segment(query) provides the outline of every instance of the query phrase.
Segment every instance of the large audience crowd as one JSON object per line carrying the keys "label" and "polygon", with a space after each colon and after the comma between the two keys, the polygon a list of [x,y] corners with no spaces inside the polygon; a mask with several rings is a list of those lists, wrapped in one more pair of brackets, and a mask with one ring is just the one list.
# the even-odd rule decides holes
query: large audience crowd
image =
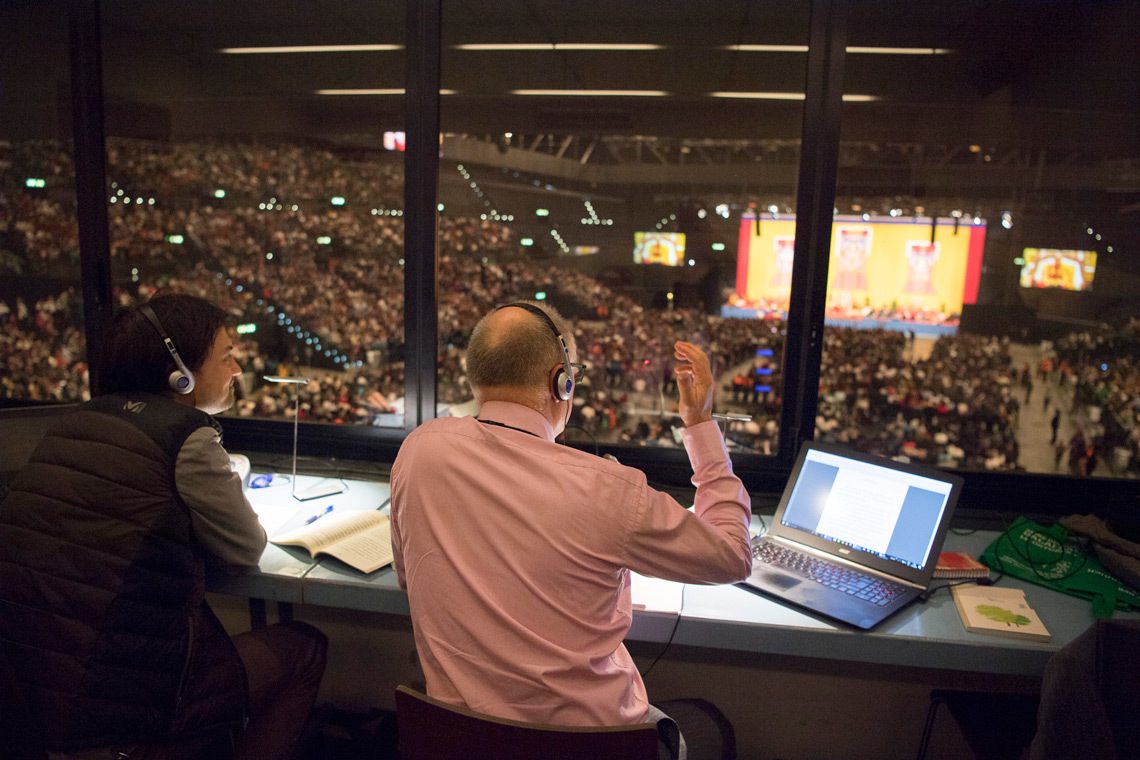
{"label": "large audience crowd", "polygon": [[1014,376],[1007,339],[963,334],[939,338],[927,358],[904,358],[908,340],[903,333],[874,330],[845,333],[829,329],[825,335],[825,355],[816,428],[821,438],[854,444],[865,450],[927,463],[981,469],[1015,469],[1020,449],[1016,434],[1016,419],[1020,406],[1015,394]]}
{"label": "large audience crowd", "polygon": [[[348,424],[381,424],[399,419],[403,393],[403,224],[397,215],[379,211],[397,206],[403,184],[397,167],[334,151],[294,145],[163,145],[121,140],[109,144],[110,232],[116,297],[123,306],[163,289],[194,293],[220,303],[240,322],[258,326],[240,342],[247,369],[236,415],[290,418],[295,400],[304,420]],[[522,257],[510,227],[493,221],[441,215],[439,226],[439,403],[459,407],[471,400],[461,359],[471,327],[491,306],[544,291],[573,318],[580,355],[589,367],[576,398],[572,424],[594,440],[656,446],[679,445],[670,344],[679,336],[708,348],[723,386],[717,404],[745,418],[727,424],[730,446],[770,454],[777,443],[782,390],[783,319],[727,319],[690,309],[648,309],[586,275]],[[896,332],[829,327],[825,334],[816,435],[882,454],[949,466],[1006,470],[1018,466],[1016,373],[1005,340],[967,335],[941,337],[926,359],[908,354],[914,336]],[[31,303],[18,291],[0,291],[0,397],[49,401],[80,401],[89,393],[76,289],[48,285],[75,279],[78,247],[66,149],[50,143],[0,144],[0,268],[38,284],[44,295]],[[1118,335],[1082,335],[1056,345],[1072,372],[1078,397],[1106,410],[1105,445],[1137,451],[1140,435],[1136,325]],[[263,374],[302,374],[311,378],[305,386],[263,383]],[[327,201],[333,194],[358,200],[339,207]],[[43,189],[25,185],[26,177],[46,177]]]}
{"label": "large audience crowd", "polygon": [[1083,430],[1068,443],[1068,463],[1070,470],[1077,474],[1089,474],[1097,460],[1106,462],[1110,471],[1117,474],[1140,471],[1140,320],[1133,318],[1123,326],[1071,334],[1055,342],[1053,360],[1039,369],[1050,381],[1071,386],[1073,393],[1072,412],[1083,421]]}

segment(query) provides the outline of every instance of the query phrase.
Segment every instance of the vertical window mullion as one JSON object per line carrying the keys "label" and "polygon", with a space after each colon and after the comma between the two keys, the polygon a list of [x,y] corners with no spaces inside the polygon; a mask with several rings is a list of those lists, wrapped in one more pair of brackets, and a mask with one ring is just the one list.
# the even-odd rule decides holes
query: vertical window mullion
{"label": "vertical window mullion", "polygon": [[434,416],[436,407],[437,295],[436,207],[439,164],[440,100],[441,0],[407,0],[407,57],[405,107],[406,129],[404,222],[405,226],[404,312],[405,320],[405,365],[406,381],[405,428],[409,430]]}
{"label": "vertical window mullion", "polygon": [[785,380],[780,426],[779,461],[789,467],[801,443],[813,436],[820,374],[828,265],[836,188],[842,102],[848,6],[847,0],[813,0],[809,33],[809,48],[796,211],[795,250],[784,362]]}
{"label": "vertical window mullion", "polygon": [[91,391],[95,394],[98,380],[94,371],[99,365],[101,343],[111,318],[113,308],[106,185],[106,161],[102,77],[101,30],[98,0],[72,0],[69,5],[69,34],[74,166],[87,363],[91,371]]}

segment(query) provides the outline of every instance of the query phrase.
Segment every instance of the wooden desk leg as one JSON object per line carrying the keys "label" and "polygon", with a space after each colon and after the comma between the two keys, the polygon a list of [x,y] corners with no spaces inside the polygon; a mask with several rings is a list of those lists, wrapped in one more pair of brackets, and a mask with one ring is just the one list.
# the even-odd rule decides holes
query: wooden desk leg
{"label": "wooden desk leg", "polygon": [[249,607],[251,629],[258,629],[265,628],[267,624],[266,604],[264,599],[250,598],[248,603]]}
{"label": "wooden desk leg", "polygon": [[294,618],[293,615],[293,607],[292,603],[284,602],[278,602],[277,606],[278,618],[279,622],[292,622]]}

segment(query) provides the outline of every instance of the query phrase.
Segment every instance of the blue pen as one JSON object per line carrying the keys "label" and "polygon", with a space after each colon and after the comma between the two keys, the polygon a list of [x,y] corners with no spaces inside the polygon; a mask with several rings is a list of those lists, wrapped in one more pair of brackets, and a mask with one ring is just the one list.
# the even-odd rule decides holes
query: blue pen
{"label": "blue pen", "polygon": [[327,514],[333,511],[334,506],[330,504],[321,512],[306,519],[305,525],[309,525],[322,517]]}

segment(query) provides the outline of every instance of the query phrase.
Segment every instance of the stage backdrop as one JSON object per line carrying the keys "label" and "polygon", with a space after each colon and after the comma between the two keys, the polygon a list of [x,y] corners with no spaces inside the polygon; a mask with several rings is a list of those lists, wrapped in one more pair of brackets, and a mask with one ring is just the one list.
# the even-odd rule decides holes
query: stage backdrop
{"label": "stage backdrop", "polygon": [[[837,216],[834,220],[831,241],[828,283],[828,307],[917,309],[958,314],[964,304],[976,303],[980,279],[986,224],[974,224],[971,219],[950,219],[871,217],[866,221],[860,216]],[[786,307],[789,299],[794,249],[795,216],[782,214],[776,219],[746,215],[742,219],[738,242],[736,296],[739,302]]]}

